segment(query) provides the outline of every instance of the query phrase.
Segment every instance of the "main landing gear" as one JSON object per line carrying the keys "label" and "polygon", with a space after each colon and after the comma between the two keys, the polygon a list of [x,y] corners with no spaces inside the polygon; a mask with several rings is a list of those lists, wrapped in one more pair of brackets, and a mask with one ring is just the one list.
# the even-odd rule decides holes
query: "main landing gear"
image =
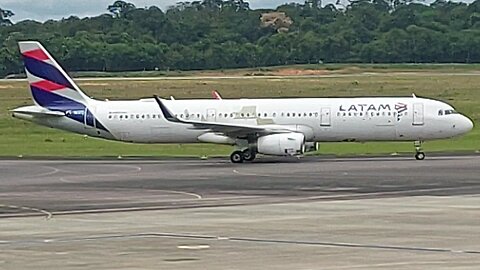
{"label": "main landing gear", "polygon": [[238,150],[233,152],[230,156],[232,163],[242,163],[245,161],[253,161],[256,157],[256,152],[252,149],[245,149],[247,150],[240,151]]}
{"label": "main landing gear", "polygon": [[416,152],[415,156],[416,160],[424,160],[425,158],[425,154],[422,149],[422,142],[420,141],[415,141],[414,144]]}

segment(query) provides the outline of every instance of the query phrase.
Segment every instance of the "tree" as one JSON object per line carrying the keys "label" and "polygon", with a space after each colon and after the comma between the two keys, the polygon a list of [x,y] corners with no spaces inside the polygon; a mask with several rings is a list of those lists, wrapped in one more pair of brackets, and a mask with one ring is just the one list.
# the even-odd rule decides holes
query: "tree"
{"label": "tree", "polygon": [[124,1],[119,0],[117,1],[116,1],[111,5],[108,6],[107,10],[111,13],[116,17],[119,18],[119,17],[123,17],[130,11],[135,9],[136,8],[134,4],[133,3],[129,3]]}
{"label": "tree", "polygon": [[[114,71],[164,69],[179,69],[186,70],[261,66],[316,62],[320,60],[327,62],[375,62],[394,63],[417,62],[439,62],[480,63],[480,0],[468,4],[462,2],[456,3],[446,0],[438,0],[428,5],[408,0],[350,0],[349,5],[341,9],[331,3],[323,7],[320,0],[306,0],[302,3],[285,4],[273,9],[251,10],[247,0],[192,0],[180,3],[164,12],[159,7],[137,8],[132,4],[124,1],[116,1],[108,7],[108,12],[95,17],[85,18],[71,17],[57,21],[51,20],[42,23],[30,20],[21,21],[14,24],[9,20],[13,12],[0,9],[0,77],[23,70],[17,43],[20,40],[33,39],[41,41],[69,70],[101,70]],[[262,27],[261,16],[265,13],[275,13],[291,19],[288,34],[270,27]]]}
{"label": "tree", "polygon": [[12,25],[12,22],[8,19],[11,17],[15,15],[11,10],[5,10],[1,8],[0,9],[0,26],[8,26]]}

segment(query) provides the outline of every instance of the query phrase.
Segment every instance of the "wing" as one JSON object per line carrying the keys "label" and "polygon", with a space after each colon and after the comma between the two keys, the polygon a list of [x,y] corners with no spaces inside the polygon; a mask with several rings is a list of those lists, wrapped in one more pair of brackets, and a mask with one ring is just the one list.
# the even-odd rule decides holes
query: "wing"
{"label": "wing", "polygon": [[222,133],[227,136],[233,138],[239,138],[249,136],[262,136],[271,134],[286,133],[290,133],[293,131],[278,125],[268,125],[264,126],[246,125],[240,124],[222,123],[212,122],[196,121],[179,119],[173,115],[158,96],[155,96],[155,99],[159,106],[161,110],[164,117],[167,121],[182,124],[186,124],[191,125],[193,129],[203,129],[208,130],[219,133]]}

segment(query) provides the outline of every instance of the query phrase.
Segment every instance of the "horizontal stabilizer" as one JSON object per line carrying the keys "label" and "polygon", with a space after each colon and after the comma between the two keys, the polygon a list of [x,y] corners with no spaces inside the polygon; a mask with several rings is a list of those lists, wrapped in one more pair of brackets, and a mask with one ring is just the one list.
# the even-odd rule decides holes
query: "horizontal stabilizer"
{"label": "horizontal stabilizer", "polygon": [[65,116],[64,112],[48,110],[42,107],[36,106],[28,106],[24,107],[21,107],[10,111],[13,113],[25,114],[35,116],[53,116],[58,117]]}

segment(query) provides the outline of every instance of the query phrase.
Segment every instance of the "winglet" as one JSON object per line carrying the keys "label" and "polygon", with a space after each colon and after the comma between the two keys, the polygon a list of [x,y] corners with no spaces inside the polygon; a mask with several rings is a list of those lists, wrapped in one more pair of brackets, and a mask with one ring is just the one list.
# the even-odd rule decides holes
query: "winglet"
{"label": "winglet", "polygon": [[164,117],[167,121],[174,122],[182,122],[172,114],[169,110],[163,103],[160,98],[156,95],[154,95],[154,97],[161,110]]}

